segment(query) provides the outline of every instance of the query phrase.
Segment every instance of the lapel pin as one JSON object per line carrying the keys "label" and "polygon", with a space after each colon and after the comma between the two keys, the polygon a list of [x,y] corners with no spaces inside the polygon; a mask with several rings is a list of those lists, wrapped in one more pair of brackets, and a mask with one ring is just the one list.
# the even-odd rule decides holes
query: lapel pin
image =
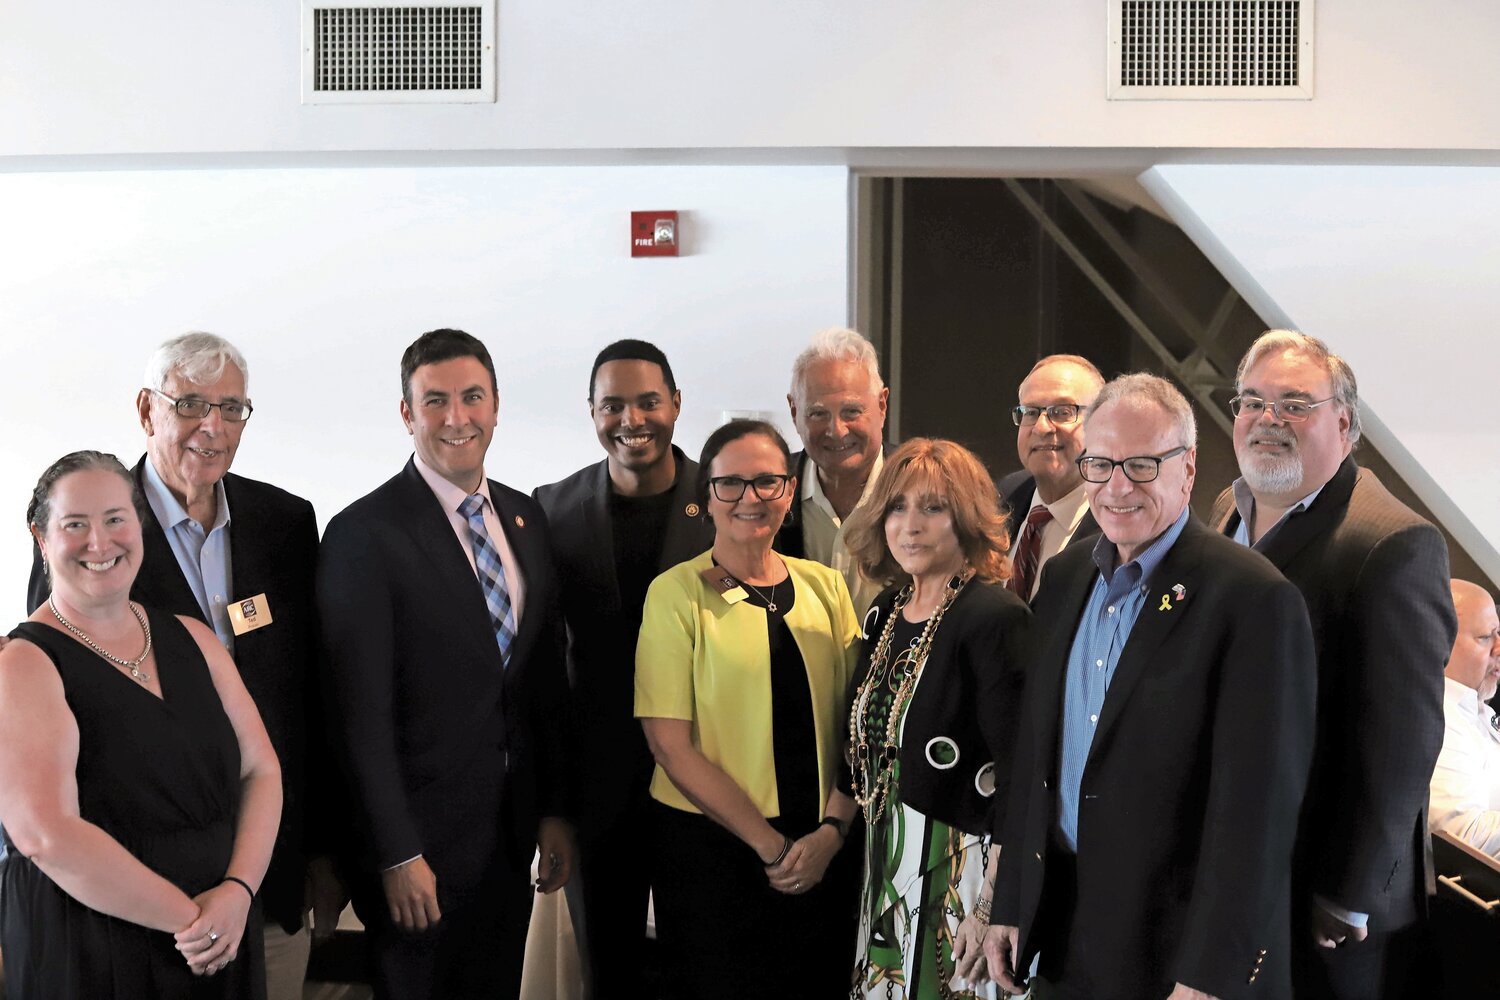
{"label": "lapel pin", "polygon": [[694,503],[688,503],[685,508],[685,514],[689,517],[697,517],[700,513],[700,508],[698,504]]}
{"label": "lapel pin", "polygon": [[1179,602],[1185,599],[1185,587],[1180,583],[1173,586],[1172,589],[1174,603]]}
{"label": "lapel pin", "polygon": [[524,518],[520,515],[516,515],[514,518],[514,522],[518,528],[522,528],[525,526],[525,522]]}
{"label": "lapel pin", "polygon": [[1159,612],[1171,611],[1172,607],[1170,595],[1163,594],[1161,598],[1161,602],[1158,608]]}

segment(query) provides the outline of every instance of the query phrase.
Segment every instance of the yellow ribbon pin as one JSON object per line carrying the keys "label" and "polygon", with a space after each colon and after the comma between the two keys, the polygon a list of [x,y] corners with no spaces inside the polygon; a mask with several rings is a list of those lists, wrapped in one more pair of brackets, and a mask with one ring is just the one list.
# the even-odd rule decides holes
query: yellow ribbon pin
{"label": "yellow ribbon pin", "polygon": [[1170,598],[1170,595],[1163,595],[1161,599],[1161,603],[1157,611],[1167,611],[1171,610],[1172,606]]}

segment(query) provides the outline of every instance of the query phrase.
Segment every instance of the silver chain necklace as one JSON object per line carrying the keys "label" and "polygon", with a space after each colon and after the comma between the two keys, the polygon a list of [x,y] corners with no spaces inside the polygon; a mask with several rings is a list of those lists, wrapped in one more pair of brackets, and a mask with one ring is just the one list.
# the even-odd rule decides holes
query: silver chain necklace
{"label": "silver chain necklace", "polygon": [[747,581],[741,580],[740,582],[745,586],[750,588],[753,592],[763,600],[767,602],[767,611],[774,613],[778,612],[778,607],[774,599],[776,589],[779,583],[771,585],[769,596]]}
{"label": "silver chain necklace", "polygon": [[49,608],[60,624],[98,655],[113,663],[128,669],[132,678],[144,685],[150,684],[151,676],[147,673],[140,670],[139,666],[151,653],[153,646],[151,630],[148,622],[134,602],[127,603],[143,632],[145,639],[144,650],[133,661],[114,655],[104,648],[90,636],[62,615],[57,607],[54,595],[49,597]]}

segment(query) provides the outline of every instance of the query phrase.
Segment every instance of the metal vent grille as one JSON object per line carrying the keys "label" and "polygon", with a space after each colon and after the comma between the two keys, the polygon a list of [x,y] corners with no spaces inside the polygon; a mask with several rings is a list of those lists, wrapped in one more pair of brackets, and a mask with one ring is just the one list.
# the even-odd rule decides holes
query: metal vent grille
{"label": "metal vent grille", "polygon": [[493,43],[493,1],[412,6],[380,1],[374,3],[325,5],[303,0],[303,99],[305,103],[384,103],[481,102],[494,100]]}
{"label": "metal vent grille", "polygon": [[1116,99],[1286,99],[1311,98],[1312,24],[1313,0],[1110,0],[1109,98]]}

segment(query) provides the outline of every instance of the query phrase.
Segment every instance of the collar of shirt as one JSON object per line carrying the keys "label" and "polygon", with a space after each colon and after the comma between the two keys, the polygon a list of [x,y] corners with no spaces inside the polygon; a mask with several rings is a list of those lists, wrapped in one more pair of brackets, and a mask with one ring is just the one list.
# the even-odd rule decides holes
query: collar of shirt
{"label": "collar of shirt", "polygon": [[1175,522],[1151,543],[1133,560],[1121,566],[1116,566],[1117,554],[1116,546],[1103,533],[1094,546],[1093,558],[1106,585],[1106,597],[1112,598],[1148,581],[1165,556],[1178,539],[1190,515],[1190,508],[1185,507]]}
{"label": "collar of shirt", "polygon": [[[514,618],[518,628],[523,614],[525,591],[525,579],[500,521],[500,516],[492,500],[487,477],[481,474],[481,482],[475,493],[483,497],[482,517],[491,541],[500,557]],[[413,453],[413,462],[419,473],[437,499],[472,570],[477,572],[467,518],[458,510],[469,494],[449,481],[426,464],[419,455]]]}
{"label": "collar of shirt", "polygon": [[[185,521],[192,521],[188,512],[162,480],[149,457],[144,464],[143,489],[149,505],[160,524],[167,529],[175,529]],[[221,479],[214,484],[217,510],[214,522],[208,529],[209,533],[229,525],[230,513],[223,481]]]}
{"label": "collar of shirt", "polygon": [[1028,514],[1038,507],[1045,506],[1052,515],[1054,524],[1064,529],[1065,535],[1071,536],[1088,510],[1087,498],[1081,481],[1072,491],[1052,503],[1043,503],[1039,491],[1034,490]]}
{"label": "collar of shirt", "polygon": [[[822,488],[816,464],[809,459],[804,464],[810,470],[804,482],[800,484],[801,499],[815,504],[828,515],[835,525],[841,525],[841,521]],[[877,455],[864,486],[860,499],[856,506],[862,505],[867,498],[883,466],[883,448]]]}
{"label": "collar of shirt", "polygon": [[1444,681],[1445,687],[1444,696],[1446,701],[1461,709],[1466,716],[1472,718],[1488,732],[1494,733],[1495,711],[1487,704],[1480,701],[1476,690],[1453,679],[1445,676]]}
{"label": "collar of shirt", "polygon": [[[1233,482],[1232,491],[1236,510],[1239,516],[1239,524],[1236,529],[1234,539],[1242,544],[1249,544],[1249,526],[1254,514],[1255,504],[1253,493],[1244,478],[1240,477]],[[1259,544],[1264,544],[1290,517],[1307,509],[1316,499],[1326,484],[1325,483],[1300,500],[1284,513],[1280,519],[1262,537]]]}
{"label": "collar of shirt", "polygon": [[[446,512],[454,513],[470,494],[443,477],[424,462],[419,454],[413,453],[413,461],[419,473],[440,502]],[[493,510],[493,504],[490,495],[487,477],[481,472],[480,486],[474,492],[484,497],[486,509]]]}

